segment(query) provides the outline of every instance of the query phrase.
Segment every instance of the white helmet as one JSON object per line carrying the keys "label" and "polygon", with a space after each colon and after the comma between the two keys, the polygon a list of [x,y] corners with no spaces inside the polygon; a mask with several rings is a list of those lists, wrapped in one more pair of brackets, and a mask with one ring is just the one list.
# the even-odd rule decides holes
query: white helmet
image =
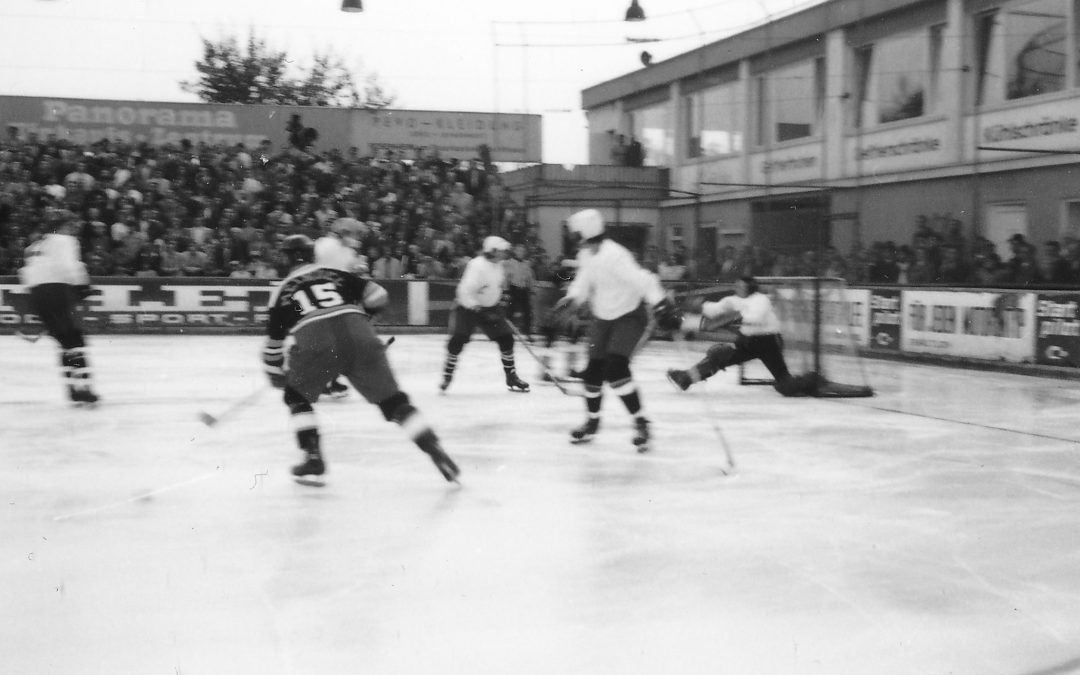
{"label": "white helmet", "polygon": [[509,251],[512,245],[506,240],[501,237],[492,235],[485,238],[482,245],[482,251],[485,253],[500,251]]}
{"label": "white helmet", "polygon": [[603,218],[599,211],[595,209],[586,209],[572,214],[567,221],[568,229],[573,233],[579,234],[583,240],[590,240],[603,234],[605,228]]}

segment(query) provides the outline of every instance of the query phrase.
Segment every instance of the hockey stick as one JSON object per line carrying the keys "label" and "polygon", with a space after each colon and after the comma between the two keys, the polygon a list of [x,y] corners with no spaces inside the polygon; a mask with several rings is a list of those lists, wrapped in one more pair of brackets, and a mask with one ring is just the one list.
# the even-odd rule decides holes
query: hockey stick
{"label": "hockey stick", "polygon": [[221,422],[230,418],[244,408],[253,403],[269,388],[267,384],[255,389],[244,396],[239,398],[222,410],[215,414],[204,411],[199,411],[198,416],[199,420],[204,424],[209,427],[215,426]]}
{"label": "hockey stick", "polygon": [[[704,390],[698,397],[702,402],[705,413],[715,434],[719,441],[725,457],[727,466],[719,470],[726,476],[735,471],[736,465],[728,442],[724,433],[718,424],[708,391]],[[672,339],[676,345],[677,352],[684,361],[689,361],[690,356],[685,347],[685,339],[681,331],[675,330],[672,334]],[[703,381],[701,386],[705,386]]]}
{"label": "hockey stick", "polygon": [[571,391],[560,381],[559,377],[552,372],[548,366],[532,348],[525,337],[513,323],[507,318],[502,319],[510,328],[518,343],[521,344],[530,355],[540,366],[543,373],[556,387],[564,395],[581,397],[585,394]]}

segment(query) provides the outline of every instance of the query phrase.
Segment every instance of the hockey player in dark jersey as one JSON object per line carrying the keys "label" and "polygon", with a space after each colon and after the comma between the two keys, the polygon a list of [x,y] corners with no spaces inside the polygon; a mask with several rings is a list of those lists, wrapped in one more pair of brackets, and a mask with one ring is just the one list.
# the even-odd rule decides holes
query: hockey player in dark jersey
{"label": "hockey player in dark jersey", "polygon": [[61,365],[70,400],[77,405],[94,406],[100,398],[92,390],[90,369],[86,354],[86,342],[77,311],[78,303],[92,294],[85,264],[81,261],[79,241],[72,235],[75,215],[65,209],[51,213],[48,221],[54,230],[29,246],[25,254],[26,263],[19,271],[20,282],[29,290],[31,308],[37,315],[48,333],[56,339],[61,349]]}
{"label": "hockey player in dark jersey", "polygon": [[[385,348],[372,327],[370,317],[387,304],[388,294],[382,286],[346,271],[313,264],[313,241],[304,235],[291,235],[282,242],[282,252],[288,257],[290,272],[275,290],[270,300],[267,338],[263,351],[264,368],[273,386],[284,389],[284,402],[288,406],[299,447],[305,454],[304,461],[291,470],[297,481],[309,485],[322,485],[326,469],[313,405],[324,391],[327,382],[342,374],[367,401],[378,406],[386,419],[400,425],[421,450],[427,454],[447,481],[456,481],[460,470],[443,449],[435,434],[399,387],[385,354]],[[286,352],[286,339],[292,343]]]}
{"label": "hockey player in dark jersey", "polygon": [[[581,380],[582,372],[577,370],[579,343],[586,334],[589,318],[587,310],[564,311],[556,310],[556,306],[565,294],[566,288],[573,279],[577,260],[568,259],[562,261],[552,276],[552,281],[538,284],[537,307],[540,318],[539,332],[544,338],[543,345],[547,351],[541,355],[541,372],[540,376],[543,381],[550,381],[553,376],[563,380]],[[552,355],[561,357],[561,374],[556,374],[552,364]]]}

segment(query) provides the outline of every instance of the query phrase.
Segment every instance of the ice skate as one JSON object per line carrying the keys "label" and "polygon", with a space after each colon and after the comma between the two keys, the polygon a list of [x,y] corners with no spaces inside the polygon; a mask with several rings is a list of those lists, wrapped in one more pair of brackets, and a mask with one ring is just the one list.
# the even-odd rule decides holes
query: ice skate
{"label": "ice skate", "polygon": [[576,444],[590,442],[597,432],[599,427],[600,419],[590,417],[583,425],[571,431],[571,443]]}
{"label": "ice skate", "polygon": [[640,417],[635,419],[635,433],[633,439],[633,443],[636,448],[638,453],[647,453],[650,449],[650,434],[649,421]]}
{"label": "ice skate", "polygon": [[669,369],[666,374],[668,380],[681,391],[687,390],[693,383],[693,381],[689,373],[686,371],[675,369]]}
{"label": "ice skate", "polygon": [[448,377],[444,377],[439,386],[439,394],[445,394],[447,390],[451,383],[452,378]]}
{"label": "ice skate", "polygon": [[430,456],[436,467],[447,481],[454,482],[458,482],[457,479],[460,474],[460,470],[451,458],[446,454],[438,443],[436,443],[430,447],[422,448],[424,452]]}
{"label": "ice skate", "polygon": [[100,398],[90,389],[81,389],[71,388],[69,391],[69,397],[73,404],[80,407],[86,407],[90,408],[95,407]]}
{"label": "ice skate", "polygon": [[302,485],[321,487],[325,485],[324,475],[326,470],[324,462],[319,452],[308,453],[304,462],[292,468],[292,473],[296,482]]}
{"label": "ice skate", "polygon": [[530,385],[519,378],[515,372],[512,371],[506,375],[506,384],[509,391],[527,393],[530,391]]}
{"label": "ice skate", "polygon": [[331,398],[339,400],[348,397],[348,386],[339,380],[336,379],[329,383],[324,393]]}

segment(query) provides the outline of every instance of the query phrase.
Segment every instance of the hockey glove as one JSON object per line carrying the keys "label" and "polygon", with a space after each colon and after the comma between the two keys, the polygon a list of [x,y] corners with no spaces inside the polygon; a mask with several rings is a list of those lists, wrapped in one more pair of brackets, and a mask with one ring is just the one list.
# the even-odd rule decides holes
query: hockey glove
{"label": "hockey glove", "polygon": [[265,344],[262,355],[264,370],[272,386],[279,389],[283,389],[286,385],[287,377],[284,367],[284,354],[283,341],[270,339]]}
{"label": "hockey glove", "polygon": [[654,306],[653,311],[657,326],[661,329],[667,331],[672,331],[679,330],[682,326],[682,322],[683,316],[682,312],[669,298],[665,298]]}
{"label": "hockey glove", "polygon": [[76,297],[81,301],[98,293],[89,285],[83,284],[85,285],[79,285],[75,287]]}

